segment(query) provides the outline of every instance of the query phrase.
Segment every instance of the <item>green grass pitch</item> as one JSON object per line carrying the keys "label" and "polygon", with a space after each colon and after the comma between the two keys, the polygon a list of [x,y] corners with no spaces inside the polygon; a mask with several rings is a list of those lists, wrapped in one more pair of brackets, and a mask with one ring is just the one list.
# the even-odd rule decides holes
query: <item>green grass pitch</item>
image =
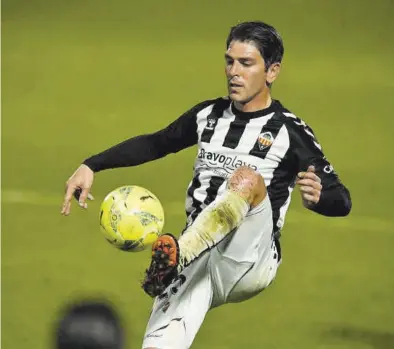
{"label": "green grass pitch", "polygon": [[282,238],[284,258],[275,283],[257,297],[244,303],[224,306],[209,313],[192,347],[198,349],[394,349],[394,232],[392,186],[394,175],[392,148],[394,89],[393,2],[389,0],[366,1],[252,0],[247,2],[227,0],[188,2],[177,0],[166,2],[113,0],[2,0],[2,286],[1,333],[2,349],[51,348],[51,325],[64,301],[83,295],[101,295],[110,298],[121,312],[127,325],[129,348],[139,348],[152,303],[138,285],[149,260],[149,252],[134,254],[114,250],[100,235],[97,210],[106,193],[120,185],[135,184],[149,188],[161,199],[166,211],[166,231],[177,234],[184,225],[183,203],[196,152],[195,147],[141,167],[106,171],[97,175],[93,190],[96,199],[85,212],[73,206],[72,216],[65,218],[60,215],[65,181],[84,158],[128,137],[160,129],[197,102],[225,94],[224,59],[225,40],[230,26],[242,20],[261,19],[276,26],[284,37],[285,53],[280,79],[273,85],[273,96],[312,126],[327,156],[352,194],[353,210],[349,218],[329,219],[303,210],[298,192],[294,193]]}

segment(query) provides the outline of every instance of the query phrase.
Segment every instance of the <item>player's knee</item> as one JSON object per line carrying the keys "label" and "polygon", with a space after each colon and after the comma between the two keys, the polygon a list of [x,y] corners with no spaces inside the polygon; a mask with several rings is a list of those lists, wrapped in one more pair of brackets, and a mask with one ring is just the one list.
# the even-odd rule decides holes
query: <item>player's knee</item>
{"label": "player's knee", "polygon": [[236,192],[248,201],[251,205],[253,207],[259,204],[265,197],[267,193],[266,188],[263,177],[256,171],[249,167],[240,167],[234,171],[230,177],[227,185],[230,190]]}

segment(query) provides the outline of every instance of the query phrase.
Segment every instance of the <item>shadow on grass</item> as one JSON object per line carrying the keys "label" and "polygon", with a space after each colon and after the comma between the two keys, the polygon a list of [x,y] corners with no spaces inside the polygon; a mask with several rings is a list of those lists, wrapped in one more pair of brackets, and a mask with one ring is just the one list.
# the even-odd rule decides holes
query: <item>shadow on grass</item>
{"label": "shadow on grass", "polygon": [[348,327],[336,327],[326,331],[321,335],[326,339],[340,339],[344,341],[360,342],[366,344],[370,346],[374,349],[387,349],[394,348],[394,333],[376,331],[365,329],[346,326]]}

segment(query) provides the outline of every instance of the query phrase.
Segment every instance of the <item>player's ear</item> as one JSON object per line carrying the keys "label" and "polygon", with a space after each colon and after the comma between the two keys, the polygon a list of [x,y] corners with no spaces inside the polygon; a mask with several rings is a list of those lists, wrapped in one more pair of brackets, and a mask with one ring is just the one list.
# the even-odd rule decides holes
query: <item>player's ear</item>
{"label": "player's ear", "polygon": [[273,63],[268,69],[267,71],[267,75],[266,79],[268,84],[272,84],[275,81],[278,76],[280,71],[281,65],[278,61],[277,63]]}

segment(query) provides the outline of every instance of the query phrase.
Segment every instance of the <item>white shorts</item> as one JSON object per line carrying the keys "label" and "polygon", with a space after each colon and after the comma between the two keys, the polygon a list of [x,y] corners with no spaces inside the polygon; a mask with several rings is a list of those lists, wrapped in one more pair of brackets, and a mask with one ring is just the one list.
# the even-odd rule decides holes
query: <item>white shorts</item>
{"label": "white shorts", "polygon": [[272,235],[273,227],[272,210],[268,195],[261,203],[248,213],[239,228],[232,232],[216,246],[210,250],[205,252],[182,271],[178,278],[169,286],[163,294],[155,299],[143,343],[143,348],[174,349],[186,349],[190,347],[201,325],[206,314],[210,309],[225,303],[242,301],[252,297],[260,292],[270,284],[275,277],[278,266],[278,256]]}

